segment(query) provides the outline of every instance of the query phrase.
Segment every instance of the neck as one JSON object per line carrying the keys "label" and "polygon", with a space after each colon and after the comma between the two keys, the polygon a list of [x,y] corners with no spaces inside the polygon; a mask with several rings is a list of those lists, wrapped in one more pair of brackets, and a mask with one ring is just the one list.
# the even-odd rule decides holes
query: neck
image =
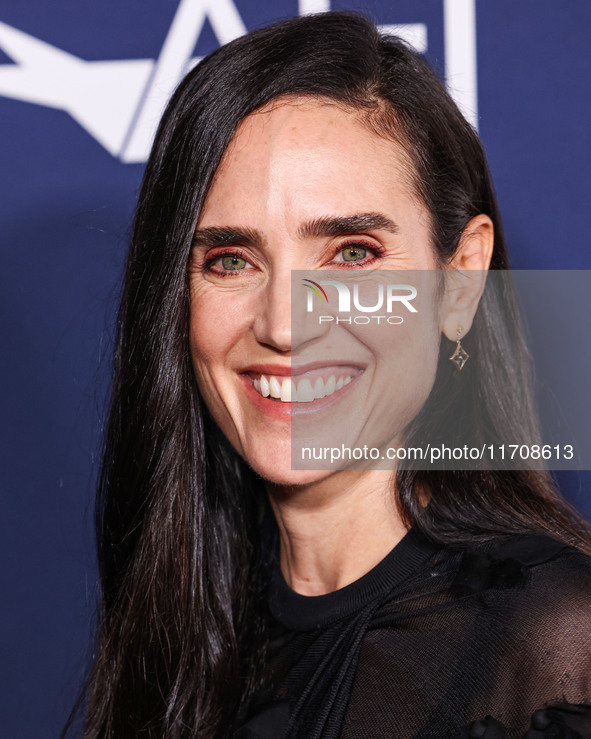
{"label": "neck", "polygon": [[407,532],[397,511],[392,471],[373,471],[358,472],[346,471],[336,473],[321,481],[299,486],[285,486],[269,485],[268,491],[280,532],[280,558],[282,573],[292,589],[304,595],[322,595],[344,587],[365,574],[381,561]]}

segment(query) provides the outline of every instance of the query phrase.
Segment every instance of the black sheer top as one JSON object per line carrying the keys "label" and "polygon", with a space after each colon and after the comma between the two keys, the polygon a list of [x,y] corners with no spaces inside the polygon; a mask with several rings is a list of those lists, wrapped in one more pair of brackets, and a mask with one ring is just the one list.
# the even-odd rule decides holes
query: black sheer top
{"label": "black sheer top", "polygon": [[466,737],[490,739],[591,738],[591,557],[543,535],[505,537],[466,549],[451,549],[432,544],[413,527],[378,565],[359,580],[331,594],[311,597],[297,594],[287,585],[276,561],[269,594],[271,640],[264,687],[241,712],[233,736],[237,739],[459,739]]}

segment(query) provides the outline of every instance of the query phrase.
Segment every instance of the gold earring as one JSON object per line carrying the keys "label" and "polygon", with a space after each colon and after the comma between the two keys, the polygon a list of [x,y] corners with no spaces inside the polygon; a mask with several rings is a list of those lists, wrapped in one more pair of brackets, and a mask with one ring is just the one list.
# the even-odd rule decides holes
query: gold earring
{"label": "gold earring", "polygon": [[458,326],[457,331],[456,347],[454,353],[449,358],[455,365],[459,371],[461,371],[469,357],[468,353],[464,350],[461,344],[460,338],[463,330],[462,326]]}

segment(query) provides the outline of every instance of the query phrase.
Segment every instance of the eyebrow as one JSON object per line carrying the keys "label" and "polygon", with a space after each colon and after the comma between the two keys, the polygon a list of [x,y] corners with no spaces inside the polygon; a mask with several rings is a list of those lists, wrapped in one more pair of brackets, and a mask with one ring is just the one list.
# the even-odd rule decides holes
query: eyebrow
{"label": "eyebrow", "polygon": [[228,246],[236,244],[250,245],[260,243],[262,240],[260,235],[256,230],[234,227],[210,227],[196,230],[192,242],[192,247],[201,246]]}
{"label": "eyebrow", "polygon": [[[373,230],[384,230],[395,234],[399,233],[399,228],[391,219],[380,213],[361,213],[348,216],[320,217],[312,220],[299,227],[297,234],[299,238],[316,238],[326,236],[337,236],[365,232]],[[264,240],[261,234],[255,230],[236,227],[210,227],[195,230],[192,246],[229,246],[235,244],[250,245],[261,244]]]}
{"label": "eyebrow", "polygon": [[375,230],[384,230],[395,234],[399,232],[398,226],[390,219],[384,215],[377,213],[362,213],[349,216],[321,217],[302,225],[298,230],[298,237],[303,238],[330,236],[338,236]]}

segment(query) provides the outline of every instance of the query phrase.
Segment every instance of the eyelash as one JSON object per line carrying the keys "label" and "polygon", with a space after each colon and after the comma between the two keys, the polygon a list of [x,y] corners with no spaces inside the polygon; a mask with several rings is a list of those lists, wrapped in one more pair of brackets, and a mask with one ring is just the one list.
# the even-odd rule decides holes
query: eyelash
{"label": "eyelash", "polygon": [[340,244],[333,255],[333,259],[346,248],[351,247],[359,247],[373,254],[373,258],[369,258],[367,257],[362,260],[347,262],[339,262],[339,268],[349,269],[359,265],[365,265],[370,264],[384,255],[386,250],[383,246],[357,239]]}
{"label": "eyelash", "polygon": [[[333,259],[345,249],[349,247],[359,247],[373,254],[373,258],[366,258],[362,260],[347,262],[338,262],[338,269],[349,269],[354,268],[360,265],[365,265],[369,264],[383,256],[386,249],[380,245],[356,239],[338,245],[333,255]],[[225,257],[237,257],[243,259],[248,262],[246,255],[240,250],[228,250],[205,259],[201,268],[203,272],[214,272],[217,276],[224,277],[234,277],[244,270],[224,270],[216,271],[212,269],[214,264]]]}
{"label": "eyelash", "polygon": [[245,254],[239,250],[232,250],[219,253],[205,259],[201,268],[203,272],[214,272],[217,276],[226,277],[235,276],[243,270],[224,270],[216,271],[212,269],[213,264],[226,257],[236,257],[241,258],[248,262],[248,260]]}

